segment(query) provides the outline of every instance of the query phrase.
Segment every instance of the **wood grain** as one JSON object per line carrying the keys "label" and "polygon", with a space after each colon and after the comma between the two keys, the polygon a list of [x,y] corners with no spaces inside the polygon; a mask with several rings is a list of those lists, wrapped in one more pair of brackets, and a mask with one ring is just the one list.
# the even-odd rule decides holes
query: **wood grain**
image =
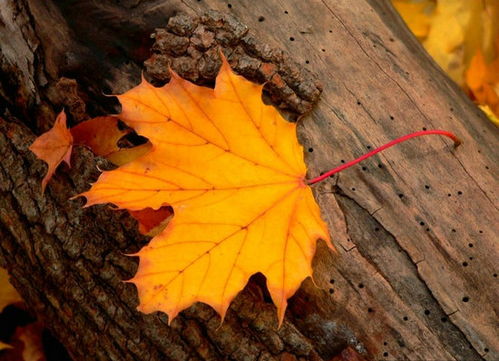
{"label": "wood grain", "polygon": [[[0,216],[0,260],[14,275],[14,284],[41,318],[50,322],[50,326],[76,360],[277,360],[281,359],[330,360],[348,344],[371,360],[499,360],[497,312],[498,156],[498,131],[430,59],[386,1],[360,0],[275,0],[256,3],[250,0],[119,1],[102,4],[76,0],[71,2],[7,1],[0,14],[2,93],[3,131],[24,136],[0,139],[7,161],[1,166],[3,207]],[[284,50],[298,63],[316,74],[324,87],[319,103],[300,123],[299,138],[305,149],[310,178],[401,135],[424,128],[454,131],[464,142],[455,151],[448,140],[437,137],[420,138],[391,149],[313,188],[338,250],[334,255],[320,242],[315,260],[314,284],[309,279],[291,300],[284,327],[275,331],[274,308],[267,301],[262,279],[257,276],[233,304],[225,324],[220,327],[213,311],[202,305],[192,306],[168,329],[163,315],[141,315],[134,310],[137,302],[134,288],[119,281],[134,273],[135,261],[120,254],[134,248],[131,221],[109,233],[121,239],[116,246],[99,221],[111,217],[105,209],[81,211],[65,206],[64,197],[86,186],[74,173],[54,179],[46,201],[33,195],[43,170],[24,149],[21,140],[32,137],[24,124],[39,133],[48,127],[56,109],[66,102],[55,86],[61,76],[75,78],[91,116],[111,112],[116,104],[101,94],[121,92],[137,84],[151,43],[146,38],[157,27],[165,27],[168,18],[180,12],[198,16],[211,8],[232,14],[248,26],[262,42]],[[89,179],[95,162],[85,153],[80,162]],[[81,236],[94,237],[87,251],[81,244]],[[71,226],[71,233],[59,231],[66,220]],[[41,266],[40,261],[55,262],[53,270]],[[46,210],[62,215],[62,220],[47,214]],[[18,119],[6,117],[6,109]]]}

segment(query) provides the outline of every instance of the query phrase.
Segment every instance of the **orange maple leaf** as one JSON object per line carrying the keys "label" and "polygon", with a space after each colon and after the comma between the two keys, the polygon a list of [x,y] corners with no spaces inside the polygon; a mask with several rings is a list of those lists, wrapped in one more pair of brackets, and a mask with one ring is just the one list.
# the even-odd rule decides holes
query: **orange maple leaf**
{"label": "orange maple leaf", "polygon": [[128,210],[157,209],[166,204],[173,206],[174,216],[166,228],[138,253],[140,264],[136,275],[130,281],[137,286],[140,302],[138,310],[148,313],[160,310],[168,313],[170,322],[182,310],[199,301],[210,304],[223,318],[231,301],[242,289],[253,274],[260,272],[266,276],[268,289],[277,308],[279,324],[283,320],[288,298],[294,294],[304,279],[312,274],[311,261],[319,238],[326,240],[331,248],[328,232],[310,188],[305,182],[306,168],[303,158],[303,150],[296,137],[296,125],[285,121],[276,109],[263,103],[261,97],[262,87],[234,74],[224,58],[215,89],[196,86],[172,73],[172,80],[162,88],[156,88],[144,80],[138,86],[118,97],[122,105],[120,119],[152,142],[151,152],[116,170],[104,172],[90,190],[82,194],[87,198],[87,205],[110,202]]}
{"label": "orange maple leaf", "polygon": [[70,167],[70,161],[73,139],[71,134],[66,125],[66,115],[64,111],[61,111],[57,117],[55,122],[53,128],[48,131],[37,138],[29,148],[38,158],[44,160],[48,165],[47,173],[42,181],[42,192],[44,192],[46,186],[59,164],[64,160]]}

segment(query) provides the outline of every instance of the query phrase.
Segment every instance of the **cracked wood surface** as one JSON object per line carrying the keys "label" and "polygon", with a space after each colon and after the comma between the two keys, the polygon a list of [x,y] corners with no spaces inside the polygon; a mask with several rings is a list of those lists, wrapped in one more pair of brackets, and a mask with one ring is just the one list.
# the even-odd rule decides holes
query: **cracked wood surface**
{"label": "cracked wood surface", "polygon": [[[10,270],[14,284],[40,318],[44,319],[76,360],[329,360],[348,344],[372,360],[498,360],[496,295],[497,223],[497,130],[427,56],[385,1],[347,0],[254,2],[249,0],[219,1],[113,1],[102,5],[83,1],[7,0],[0,10],[1,69],[0,106],[4,120],[0,120],[0,149],[4,157],[0,170],[0,262]],[[96,174],[94,157],[84,149],[78,150],[72,170],[61,168],[43,198],[38,191],[44,168],[26,149],[35,134],[48,129],[61,105],[68,107],[75,121],[81,116],[82,99],[87,100],[88,113],[95,115],[111,112],[115,103],[101,94],[122,92],[139,82],[142,64],[149,56],[148,34],[179,12],[198,16],[211,8],[234,14],[263,41],[290,54],[293,60],[316,74],[324,87],[319,103],[300,124],[299,137],[306,151],[310,177],[401,135],[424,128],[453,130],[465,143],[454,151],[447,140],[436,137],[415,140],[394,148],[313,188],[339,252],[332,255],[321,242],[314,262],[316,286],[309,279],[291,300],[284,326],[276,331],[274,311],[260,277],[256,277],[233,304],[222,327],[211,309],[199,304],[182,313],[169,329],[164,314],[143,315],[135,311],[137,296],[133,285],[121,283],[136,271],[136,259],[124,257],[148,241],[137,234],[134,222],[126,215],[101,206],[81,210],[79,202],[67,202],[68,197],[84,190]],[[60,76],[76,78],[80,94],[61,86]]]}

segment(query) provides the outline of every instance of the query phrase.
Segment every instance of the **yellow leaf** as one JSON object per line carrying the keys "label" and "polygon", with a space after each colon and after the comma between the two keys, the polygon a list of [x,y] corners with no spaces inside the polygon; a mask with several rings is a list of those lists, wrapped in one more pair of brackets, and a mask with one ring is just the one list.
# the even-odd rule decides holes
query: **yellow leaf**
{"label": "yellow leaf", "polygon": [[70,166],[70,161],[73,138],[66,125],[66,115],[63,110],[57,117],[52,129],[38,137],[29,148],[38,158],[44,160],[48,165],[47,175],[42,179],[42,192],[44,191],[48,182],[54,173],[58,165],[64,160]]}
{"label": "yellow leaf", "polygon": [[393,5],[401,15],[415,36],[422,40],[428,35],[431,23],[431,19],[435,4],[434,0],[426,0],[414,2],[415,1],[401,0],[393,0]]}
{"label": "yellow leaf", "polygon": [[9,282],[9,276],[7,270],[0,268],[0,311],[1,313],[6,306],[19,302],[22,302],[22,299],[18,293]]}
{"label": "yellow leaf", "polygon": [[[462,86],[464,85],[464,74],[469,65],[472,58],[479,50],[484,54],[486,59],[490,61],[494,55],[494,42],[499,33],[499,1],[495,0],[405,0],[393,0],[393,3],[415,35],[419,38],[427,51],[447,74],[457,83]],[[431,2],[436,4],[432,11]]]}
{"label": "yellow leaf", "polygon": [[139,270],[131,281],[137,286],[140,302],[138,309],[146,313],[160,310],[168,313],[170,322],[182,310],[199,301],[209,304],[223,317],[231,301],[243,288],[251,275],[260,272],[266,276],[268,289],[278,309],[278,320],[282,322],[288,299],[298,288],[303,280],[312,274],[311,263],[319,237],[329,242],[329,235],[311,191],[305,180],[306,168],[303,158],[303,151],[296,138],[296,125],[285,121],[276,109],[263,103],[261,97],[262,87],[234,74],[224,58],[215,89],[196,86],[172,73],[172,80],[162,88],[155,88],[144,80],[135,88],[118,97],[122,105],[121,119],[152,143],[151,152],[114,171],[104,172],[88,192],[83,193],[89,205],[108,202],[130,210],[157,209],[166,204],[172,206],[175,214],[168,226],[137,254],[140,258]]}
{"label": "yellow leaf", "polygon": [[494,124],[499,127],[499,119],[491,110],[489,106],[485,105],[479,105],[479,107]]}

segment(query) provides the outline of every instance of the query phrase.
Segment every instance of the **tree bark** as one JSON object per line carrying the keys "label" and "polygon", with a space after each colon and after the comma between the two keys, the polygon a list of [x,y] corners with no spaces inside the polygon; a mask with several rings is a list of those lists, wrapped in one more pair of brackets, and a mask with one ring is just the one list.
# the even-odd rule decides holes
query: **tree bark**
{"label": "tree bark", "polygon": [[[103,2],[46,0],[2,0],[0,7],[0,151],[4,158],[0,165],[0,265],[9,269],[14,284],[35,314],[43,320],[76,360],[330,360],[348,345],[370,360],[499,360],[497,333],[497,269],[497,210],[498,131],[430,59],[386,1],[363,0],[265,1],[238,0],[233,2],[210,0],[139,1],[133,0]],[[69,199],[87,188],[107,162],[80,147],[74,152],[72,168],[61,167],[43,195],[39,187],[46,168],[28,149],[35,136],[50,128],[57,112],[65,105],[74,124],[88,117],[115,112],[117,102],[102,93],[120,93],[138,83],[153,41],[149,37],[156,27],[165,27],[171,17],[182,12],[196,18],[212,8],[231,14],[249,26],[252,38],[248,40],[246,30],[235,40],[216,39],[244,75],[259,81],[270,80],[267,88],[272,99],[296,115],[313,110],[299,122],[299,138],[305,149],[310,177],[398,136],[423,128],[452,130],[463,140],[463,145],[454,151],[447,140],[428,137],[394,148],[313,188],[338,251],[334,254],[320,241],[314,263],[314,283],[307,279],[291,301],[282,327],[277,329],[275,309],[269,299],[263,277],[256,275],[232,304],[223,324],[212,308],[198,303],[182,313],[170,324],[162,312],[146,315],[135,310],[138,300],[134,285],[122,282],[135,273],[138,259],[124,255],[138,250],[149,241],[137,232],[135,222],[123,211],[113,211],[106,205],[82,208],[83,201]],[[182,64],[190,64],[183,75],[201,83],[210,81],[209,72],[189,53],[166,50],[157,44],[147,64],[147,75],[157,81],[166,80],[160,64],[173,64],[182,75]],[[274,65],[284,84],[261,70],[262,62]],[[273,58],[264,44],[292,55]],[[311,70],[324,85],[318,105],[312,107],[322,88],[306,69]]]}

